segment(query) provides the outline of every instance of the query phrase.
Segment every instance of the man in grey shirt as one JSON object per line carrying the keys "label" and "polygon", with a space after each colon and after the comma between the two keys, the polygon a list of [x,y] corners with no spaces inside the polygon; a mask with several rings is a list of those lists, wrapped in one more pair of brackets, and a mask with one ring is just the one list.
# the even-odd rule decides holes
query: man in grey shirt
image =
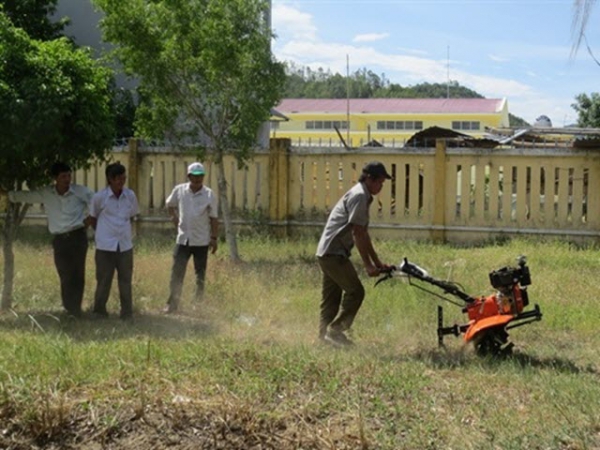
{"label": "man in grey shirt", "polygon": [[60,280],[62,303],[66,311],[72,316],[79,317],[81,313],[85,281],[85,267],[88,244],[86,228],[89,224],[88,211],[93,192],[87,187],[71,183],[72,177],[72,171],[69,165],[58,161],[52,166],[50,171],[55,183],[38,190],[9,192],[9,201],[24,203],[43,203],[47,218],[49,230],[53,237],[54,261]]}
{"label": "man in grey shirt", "polygon": [[351,249],[356,245],[367,273],[371,277],[377,277],[382,270],[390,269],[388,265],[382,263],[374,250],[368,231],[369,219],[369,208],[374,196],[381,191],[384,181],[391,178],[381,162],[374,161],[365,165],[357,184],[344,194],[331,211],[319,242],[316,255],[323,275],[320,315],[319,339],[336,346],[351,346],[352,342],[344,333],[350,328],[365,296],[365,290],[350,259]]}

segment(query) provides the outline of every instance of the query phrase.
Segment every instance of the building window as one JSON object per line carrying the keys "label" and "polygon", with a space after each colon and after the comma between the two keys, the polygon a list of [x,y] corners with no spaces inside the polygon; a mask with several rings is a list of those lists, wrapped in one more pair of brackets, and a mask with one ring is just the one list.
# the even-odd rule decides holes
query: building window
{"label": "building window", "polygon": [[462,130],[466,131],[479,130],[480,128],[480,122],[476,121],[453,121],[452,124],[452,129],[455,130]]}
{"label": "building window", "polygon": [[423,130],[423,121],[377,121],[377,130]]}
{"label": "building window", "polygon": [[315,129],[320,130],[333,130],[334,128],[343,129],[348,129],[348,121],[305,121],[305,129],[309,129],[311,130]]}

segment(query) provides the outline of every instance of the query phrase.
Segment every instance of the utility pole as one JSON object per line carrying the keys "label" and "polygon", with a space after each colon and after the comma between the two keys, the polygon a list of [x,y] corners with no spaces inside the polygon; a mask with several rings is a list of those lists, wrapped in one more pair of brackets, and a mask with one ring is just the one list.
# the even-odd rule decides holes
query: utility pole
{"label": "utility pole", "polygon": [[349,56],[347,53],[347,78],[346,82],[347,98],[347,110],[346,115],[347,119],[346,134],[347,134],[346,141],[352,148],[352,144],[350,140],[350,96],[349,98],[350,93],[349,92],[350,88],[349,67]]}
{"label": "utility pole", "polygon": [[447,47],[447,99],[449,99],[450,81],[449,71],[450,63],[450,59],[449,54],[450,56],[449,44]]}

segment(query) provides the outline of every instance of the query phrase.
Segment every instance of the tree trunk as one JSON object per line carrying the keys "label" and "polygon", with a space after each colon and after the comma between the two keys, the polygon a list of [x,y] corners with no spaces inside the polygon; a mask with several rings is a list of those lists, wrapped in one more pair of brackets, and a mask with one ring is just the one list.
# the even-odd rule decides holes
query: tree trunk
{"label": "tree trunk", "polygon": [[225,229],[226,240],[229,246],[230,256],[231,260],[238,262],[241,260],[238,252],[237,243],[237,239],[231,216],[231,212],[227,196],[227,182],[225,176],[225,172],[222,159],[220,162],[216,164],[218,172],[218,191],[219,203],[223,216],[223,221]]}
{"label": "tree trunk", "polygon": [[3,283],[0,304],[0,311],[7,311],[12,307],[14,278],[14,261],[13,242],[9,235],[7,236],[6,229],[8,226],[8,222],[5,222],[3,229],[3,259],[4,263],[3,274]]}
{"label": "tree trunk", "polygon": [[9,203],[4,224],[2,230],[2,248],[4,264],[3,273],[3,281],[2,292],[0,300],[0,311],[4,311],[9,310],[12,306],[13,298],[14,276],[14,257],[13,244],[17,229],[28,208],[28,205],[24,205]]}

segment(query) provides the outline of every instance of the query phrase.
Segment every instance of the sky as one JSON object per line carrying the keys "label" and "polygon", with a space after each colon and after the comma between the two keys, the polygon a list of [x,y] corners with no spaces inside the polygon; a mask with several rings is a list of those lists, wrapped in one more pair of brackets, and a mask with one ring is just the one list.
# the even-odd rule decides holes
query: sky
{"label": "sky", "polygon": [[[573,125],[577,119],[577,113],[571,106],[579,93],[600,92],[600,66],[594,61],[583,42],[576,55],[572,57],[573,35],[572,30],[573,0],[272,0],[272,27],[276,37],[273,43],[273,51],[278,60],[316,69],[320,68],[345,75],[349,64],[350,74],[364,67],[394,83],[407,86],[423,83],[446,83],[448,79],[474,90],[487,98],[507,98],[509,112],[533,124],[540,115],[547,115],[555,127]],[[597,4],[590,17],[586,37],[596,59],[600,60],[600,5]]]}

